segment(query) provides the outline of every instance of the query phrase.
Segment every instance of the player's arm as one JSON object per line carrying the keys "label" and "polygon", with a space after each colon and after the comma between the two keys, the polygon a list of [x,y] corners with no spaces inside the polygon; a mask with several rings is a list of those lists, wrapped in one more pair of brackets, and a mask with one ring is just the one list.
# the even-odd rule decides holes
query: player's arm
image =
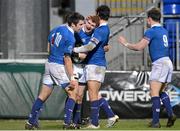
{"label": "player's arm", "polygon": [[98,45],[101,40],[101,37],[103,36],[99,35],[100,33],[99,32],[101,31],[94,31],[94,33],[91,38],[89,42],[88,43],[88,44],[78,47],[74,48],[73,51],[77,53],[81,53],[82,52],[86,53],[91,51]]}
{"label": "player's arm", "polygon": [[73,76],[73,67],[72,63],[71,56],[69,53],[65,53],[64,57],[64,61],[65,67],[69,76]]}
{"label": "player's arm", "polygon": [[86,58],[87,54],[88,53],[78,53],[79,58],[82,60],[84,60]]}
{"label": "player's arm", "polygon": [[64,63],[67,73],[70,78],[70,87],[73,88],[77,87],[78,86],[78,82],[77,80],[78,78],[76,74],[74,74],[73,65],[71,57],[73,46],[74,41],[67,40],[66,44],[67,43],[65,48],[64,51]]}
{"label": "player's arm", "polygon": [[47,48],[47,52],[50,53],[50,43],[48,41]]}
{"label": "player's arm", "polygon": [[74,52],[79,53],[88,52],[93,50],[96,46],[96,44],[92,41],[91,41],[86,45],[84,45],[79,47],[75,47],[73,50]]}
{"label": "player's arm", "polygon": [[52,37],[55,37],[53,36],[55,35],[52,36],[52,33],[50,33],[48,37],[48,38],[47,51],[49,55],[50,53],[50,45],[52,41]]}
{"label": "player's arm", "polygon": [[73,71],[73,66],[71,58],[71,55],[69,53],[65,53],[64,57],[64,61],[65,67],[67,72],[70,77],[70,88],[74,88],[78,87],[78,80],[77,82],[78,78],[76,73],[75,75]]}
{"label": "player's arm", "polygon": [[134,44],[127,42],[127,40],[122,36],[121,35],[118,39],[119,43],[128,48],[132,50],[138,51],[142,50],[149,44],[149,40],[144,38],[143,38],[138,42]]}

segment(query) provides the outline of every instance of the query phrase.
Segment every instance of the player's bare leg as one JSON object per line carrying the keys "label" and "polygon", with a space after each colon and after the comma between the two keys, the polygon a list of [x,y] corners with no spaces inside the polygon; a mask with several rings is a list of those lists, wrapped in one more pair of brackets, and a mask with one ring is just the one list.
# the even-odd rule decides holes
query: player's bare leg
{"label": "player's bare leg", "polygon": [[51,94],[53,90],[54,89],[47,86],[48,85],[43,85],[40,93],[38,97],[39,98],[44,102],[46,101]]}

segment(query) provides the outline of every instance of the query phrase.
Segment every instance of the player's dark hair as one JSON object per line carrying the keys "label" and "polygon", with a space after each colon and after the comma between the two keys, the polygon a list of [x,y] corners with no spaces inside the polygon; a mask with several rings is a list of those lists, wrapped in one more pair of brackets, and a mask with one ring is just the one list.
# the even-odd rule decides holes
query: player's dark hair
{"label": "player's dark hair", "polygon": [[153,18],[151,19],[155,21],[157,22],[160,22],[161,17],[161,13],[159,9],[157,8],[153,8],[147,12],[147,17]]}
{"label": "player's dark hair", "polygon": [[109,19],[110,13],[110,8],[109,7],[105,5],[102,5],[98,7],[97,6],[96,13],[100,18],[100,19],[107,20]]}
{"label": "player's dark hair", "polygon": [[73,12],[75,13],[68,14],[66,17],[66,21],[70,27],[71,26],[73,22],[74,25],[77,25],[80,20],[84,20],[84,16],[83,16],[77,12]]}

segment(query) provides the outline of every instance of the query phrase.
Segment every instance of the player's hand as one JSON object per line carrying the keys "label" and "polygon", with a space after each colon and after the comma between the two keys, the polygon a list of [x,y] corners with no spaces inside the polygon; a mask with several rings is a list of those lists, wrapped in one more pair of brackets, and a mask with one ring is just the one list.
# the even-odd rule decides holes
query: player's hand
{"label": "player's hand", "polygon": [[79,57],[82,61],[83,60],[86,58],[87,54],[85,53],[79,53]]}
{"label": "player's hand", "polygon": [[110,50],[111,46],[110,45],[106,45],[105,47],[104,45],[104,51],[107,52]]}
{"label": "player's hand", "polygon": [[71,80],[70,83],[70,88],[72,88],[73,89],[78,87],[78,80]]}
{"label": "player's hand", "polygon": [[124,45],[128,42],[127,41],[123,36],[119,36],[118,41],[121,45],[126,46]]}
{"label": "player's hand", "polygon": [[77,74],[73,74],[70,79],[70,88],[73,88],[71,89],[76,88],[78,87],[78,75]]}
{"label": "player's hand", "polygon": [[78,47],[74,47],[73,50],[73,52],[78,53],[77,50]]}

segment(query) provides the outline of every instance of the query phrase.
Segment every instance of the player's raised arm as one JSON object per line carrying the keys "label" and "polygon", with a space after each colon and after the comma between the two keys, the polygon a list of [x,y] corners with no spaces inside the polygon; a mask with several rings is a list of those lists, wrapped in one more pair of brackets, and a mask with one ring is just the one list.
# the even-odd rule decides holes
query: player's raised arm
{"label": "player's raised arm", "polygon": [[119,36],[118,41],[120,44],[132,50],[138,51],[142,50],[148,45],[149,41],[147,39],[143,38],[138,42],[134,44],[127,42],[126,38],[122,36]]}

